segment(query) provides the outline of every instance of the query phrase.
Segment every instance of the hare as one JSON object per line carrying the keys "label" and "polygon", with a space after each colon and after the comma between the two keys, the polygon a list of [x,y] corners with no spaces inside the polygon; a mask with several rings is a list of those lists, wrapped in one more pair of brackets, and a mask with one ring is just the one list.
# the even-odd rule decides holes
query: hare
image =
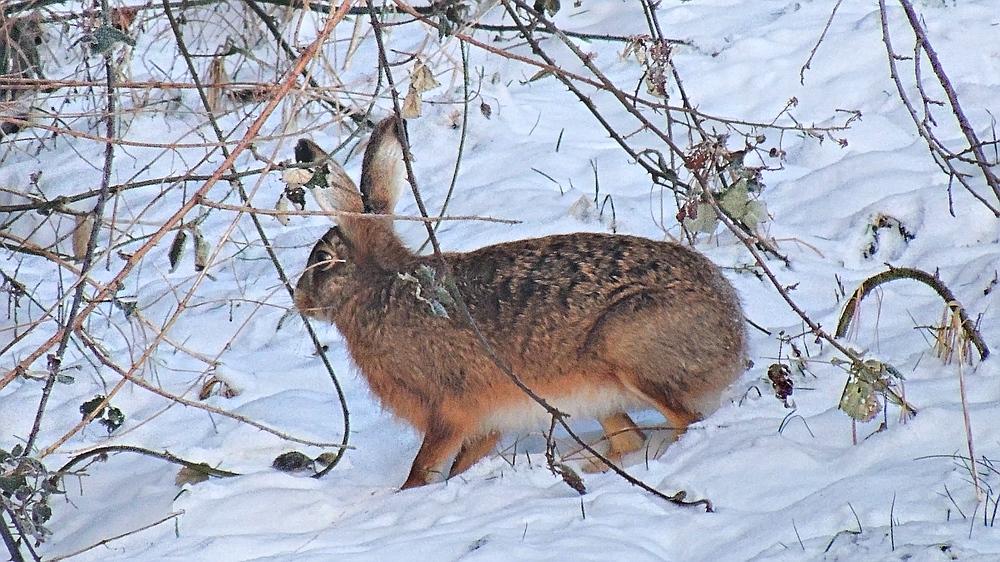
{"label": "hare", "polygon": [[[503,433],[526,429],[547,418],[544,410],[512,382],[487,354],[452,300],[448,287],[457,289],[482,334],[501,361],[532,391],[571,416],[597,418],[609,439],[607,457],[614,461],[643,447],[645,436],[627,414],[628,410],[657,408],[677,434],[718,407],[721,393],[745,371],[746,336],[740,302],[731,284],[707,258],[682,245],[630,236],[588,233],[549,236],[493,245],[466,253],[445,253],[449,280],[435,257],[415,255],[396,234],[390,217],[400,193],[403,152],[395,118],[390,117],[376,126],[364,155],[360,189],[310,141],[300,140],[296,148],[297,160],[316,163],[329,185],[316,196],[322,207],[347,212],[316,244],[294,292],[295,305],[303,314],[334,323],[345,339],[350,355],[383,406],[408,422],[425,436],[402,488],[419,486],[461,473],[489,453]],[[454,456],[446,474],[443,465]]]}

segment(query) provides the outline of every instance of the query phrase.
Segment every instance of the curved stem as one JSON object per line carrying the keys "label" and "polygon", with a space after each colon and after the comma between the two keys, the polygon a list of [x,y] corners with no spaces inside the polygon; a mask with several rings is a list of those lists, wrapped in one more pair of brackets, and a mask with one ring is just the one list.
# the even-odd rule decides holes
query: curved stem
{"label": "curved stem", "polygon": [[931,288],[945,301],[946,305],[957,310],[964,332],[977,349],[983,361],[989,356],[989,350],[981,335],[967,315],[965,308],[961,305],[948,287],[937,277],[919,269],[911,268],[898,268],[890,266],[889,270],[875,275],[863,281],[847,302],[836,329],[835,337],[840,338],[845,336],[849,328],[851,321],[862,301],[872,290],[885,283],[900,279],[908,279],[920,282]]}

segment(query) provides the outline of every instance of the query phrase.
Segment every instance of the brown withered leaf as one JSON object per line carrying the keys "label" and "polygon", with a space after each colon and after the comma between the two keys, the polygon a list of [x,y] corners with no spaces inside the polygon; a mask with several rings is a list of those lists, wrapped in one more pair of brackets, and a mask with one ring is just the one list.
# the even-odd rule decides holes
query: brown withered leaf
{"label": "brown withered leaf", "polygon": [[793,394],[794,385],[791,376],[790,368],[786,364],[773,363],[768,368],[767,375],[774,389],[776,397],[784,403],[786,407],[789,407],[788,398]]}
{"label": "brown withered leaf", "polygon": [[420,117],[422,109],[422,100],[419,93],[417,91],[412,85],[405,97],[401,112],[404,119],[415,119]]}
{"label": "brown withered leaf", "polygon": [[223,397],[229,399],[237,396],[241,393],[226,381],[216,376],[212,376],[203,384],[199,392],[199,399],[204,400],[214,395]]}
{"label": "brown withered leaf", "polygon": [[168,253],[168,258],[170,266],[170,272],[173,273],[177,268],[181,260],[187,236],[186,230],[184,228],[180,228],[175,235]]}
{"label": "brown withered leaf", "polygon": [[[203,471],[193,467],[185,466],[180,469],[175,478],[175,484],[180,487],[184,486],[186,484],[194,485],[205,481],[209,479],[209,475],[207,471]],[[201,463],[197,466],[203,466],[207,469],[210,469],[209,465],[205,463]]]}
{"label": "brown withered leaf", "polygon": [[223,104],[225,100],[225,93],[224,89],[231,81],[225,67],[225,62],[224,58],[220,56],[216,56],[211,60],[208,70],[206,81],[208,85],[207,95],[209,110],[213,112],[217,112],[224,108]]}
{"label": "brown withered leaf", "polygon": [[139,8],[138,6],[134,6],[130,7],[120,7],[111,9],[111,22],[113,27],[126,34],[130,33],[132,23],[133,23],[137,15]]}
{"label": "brown withered leaf", "polygon": [[94,226],[93,215],[89,213],[85,215],[78,215],[76,218],[76,226],[73,233],[72,240],[72,245],[73,257],[78,261],[82,261],[86,255],[88,246],[93,232]]}
{"label": "brown withered leaf", "polygon": [[201,272],[208,266],[208,262],[211,246],[201,233],[200,229],[195,229],[194,235],[195,249],[195,272]]}
{"label": "brown withered leaf", "polygon": [[420,94],[438,87],[441,85],[436,79],[430,69],[422,63],[417,62],[411,74],[411,83],[410,88]]}

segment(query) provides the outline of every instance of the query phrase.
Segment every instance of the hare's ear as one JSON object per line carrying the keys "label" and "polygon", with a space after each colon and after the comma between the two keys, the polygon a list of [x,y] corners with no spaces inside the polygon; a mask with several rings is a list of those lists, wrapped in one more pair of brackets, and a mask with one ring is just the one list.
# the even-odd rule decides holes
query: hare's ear
{"label": "hare's ear", "polygon": [[328,154],[314,142],[305,138],[301,138],[297,143],[294,149],[295,160],[299,163],[319,163],[329,158]]}
{"label": "hare's ear", "polygon": [[294,150],[295,157],[297,162],[315,164],[314,174],[323,174],[324,180],[315,181],[311,179],[307,185],[312,193],[320,208],[325,211],[342,211],[359,213],[364,211],[364,207],[359,190],[340,165],[335,162],[313,141],[303,138],[298,141]]}
{"label": "hare's ear", "polygon": [[361,194],[365,213],[391,214],[401,194],[404,182],[405,170],[403,148],[399,138],[404,132],[398,129],[396,116],[390,116],[377,124],[371,136],[364,156],[361,180]]}

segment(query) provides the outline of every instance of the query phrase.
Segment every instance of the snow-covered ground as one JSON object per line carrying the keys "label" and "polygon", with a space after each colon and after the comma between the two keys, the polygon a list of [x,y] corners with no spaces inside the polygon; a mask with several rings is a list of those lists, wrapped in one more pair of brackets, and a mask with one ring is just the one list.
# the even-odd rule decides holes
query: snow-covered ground
{"label": "snow-covered ground", "polygon": [[[839,354],[810,335],[791,340],[809,356],[808,373],[795,375],[794,413],[775,398],[766,380],[766,367],[790,351],[778,335],[797,336],[805,327],[769,283],[748,272],[754,260],[734,236],[722,229],[696,246],[724,269],[741,295],[748,318],[772,333],[751,329],[753,368],[728,390],[723,407],[658,456],[628,467],[631,474],[665,493],[711,500],[715,512],[669,504],[610,474],[586,475],[587,494],[581,496],[546,469],[541,434],[506,437],[494,453],[452,481],[399,492],[421,437],[377,406],[333,326],[316,325],[351,409],[350,452],[321,480],[271,469],[273,458],[293,448],[314,457],[327,449],[293,443],[232,419],[178,404],[129,383],[111,401],[128,419],[111,438],[96,424],[78,433],[43,459],[51,470],[86,449],[105,444],[138,445],[243,474],[177,487],[177,465],[128,453],[116,454],[65,480],[66,495],[53,497],[52,537],[38,549],[47,560],[128,533],[72,560],[837,560],[1000,561],[1000,531],[993,525],[1000,485],[999,385],[995,358],[964,369],[971,430],[985,494],[978,503],[970,474],[957,365],[944,365],[930,350],[926,327],[940,323],[944,303],[923,284],[893,281],[866,299],[848,344],[896,367],[906,377],[905,396],[920,412],[903,423],[897,406],[856,429],[838,406],[848,373],[828,361]],[[800,74],[834,7],[833,0],[666,0],[657,11],[664,36],[685,40],[672,58],[690,99],[705,114],[769,123],[795,97],[791,113],[800,123],[833,127],[857,110],[863,117],[823,140],[765,129],[763,147],[783,150],[785,158],[766,158],[761,197],[772,218],[763,228],[791,263],[767,262],[798,305],[829,332],[835,327],[848,293],[889,264],[936,272],[978,323],[987,344],[1000,350],[1000,312],[992,282],[1000,265],[1000,219],[939,171],[890,80],[877,1],[843,1],[800,84]],[[337,444],[344,429],[338,397],[298,317],[282,319],[291,303],[248,218],[213,209],[199,228],[217,251],[206,279],[193,273],[191,253],[170,273],[167,237],[124,282],[143,317],[163,327],[190,289],[190,300],[166,333],[182,350],[161,342],[148,360],[141,356],[153,333],[108,308],[90,318],[87,331],[100,337],[111,359],[165,390],[195,401],[207,369],[199,354],[218,363],[211,372],[240,392],[235,398],[213,396],[203,401],[302,439]],[[471,48],[473,102],[458,182],[447,213],[517,219],[516,225],[479,221],[446,221],[438,233],[444,249],[462,251],[501,241],[563,232],[611,230],[610,214],[593,208],[595,167],[599,177],[599,199],[613,196],[616,231],[661,239],[679,236],[672,195],[661,193],[562,84],[550,77],[531,80],[538,69]],[[992,119],[1000,110],[1000,13],[994,0],[918,0],[915,6],[973,125],[983,141],[996,139]],[[424,116],[409,123],[417,179],[432,211],[441,208],[454,168],[461,131],[452,127],[462,96],[458,42],[422,47],[442,87],[425,94]],[[82,181],[99,186],[102,144],[61,139],[36,151],[25,141],[4,152],[0,186],[31,191],[30,175],[40,170],[46,197],[79,192]],[[43,450],[79,422],[79,405],[116,385],[120,377],[71,345],[65,364],[76,383],[55,385],[37,444]],[[639,1],[586,0],[564,4],[554,19],[566,31],[628,35],[647,32]],[[195,166],[197,152],[130,146],[117,153],[112,183],[181,173]],[[0,448],[9,450],[28,436],[43,384],[20,378],[0,390]],[[267,233],[289,275],[299,275],[313,243],[330,225],[324,217],[293,217],[288,227],[264,216]],[[175,142],[202,118],[186,110],[200,104],[194,91],[184,89],[179,110],[139,113],[122,136],[130,141]],[[167,69],[186,80],[161,21],[155,33],[138,33],[131,78],[158,80]],[[147,235],[180,207],[180,198],[157,200],[158,189],[124,195],[117,213]],[[620,42],[576,40],[601,70],[630,92],[642,71]],[[271,118],[257,146],[261,153],[290,159],[292,143],[276,137],[327,122],[315,106],[291,119],[287,111]],[[0,266],[48,303],[55,297],[55,266],[4,250]],[[369,36],[341,75],[348,89],[369,93],[375,83],[375,45]],[[4,373],[55,332],[52,324],[19,341],[0,360]],[[6,346],[39,311],[22,298],[20,310],[2,317],[0,343]],[[897,52],[912,56],[912,39],[901,8],[887,2]],[[403,53],[420,48],[427,34],[408,24],[392,30],[389,46]],[[277,172],[250,186],[255,206],[271,208],[282,189]],[[527,56],[531,51],[511,33],[471,32],[480,41]],[[606,93],[593,97],[623,134],[638,128]],[[308,135],[323,146],[337,146],[347,130],[328,124]],[[898,220],[912,240],[884,227],[874,248],[872,228],[882,216]],[[396,227],[414,248],[425,240],[421,224],[401,221]],[[951,143],[962,135],[941,107],[938,134]],[[346,50],[353,23],[347,21],[328,48]],[[94,277],[106,282],[122,265],[114,256]],[[52,226],[31,233],[37,245],[51,242]],[[211,130],[204,126],[185,142],[212,142]],[[210,174],[223,159],[216,153],[197,170]],[[233,16],[205,9],[193,23]],[[344,166],[356,178],[361,158],[354,153]],[[416,204],[407,196],[397,212],[417,215]],[[246,106],[221,121],[232,129],[246,110]],[[544,44],[567,62],[570,55],[550,39]],[[218,185],[208,199],[223,200],[229,186]],[[636,418],[647,425],[662,421],[649,411]],[[577,427],[596,437],[596,423],[580,421]],[[24,201],[0,191],[0,206]],[[10,231],[27,236],[26,218]],[[390,104],[381,101],[375,117],[386,116]],[[979,179],[981,194],[999,204]],[[261,165],[246,157],[238,169]],[[499,23],[500,7],[486,17]]]}

